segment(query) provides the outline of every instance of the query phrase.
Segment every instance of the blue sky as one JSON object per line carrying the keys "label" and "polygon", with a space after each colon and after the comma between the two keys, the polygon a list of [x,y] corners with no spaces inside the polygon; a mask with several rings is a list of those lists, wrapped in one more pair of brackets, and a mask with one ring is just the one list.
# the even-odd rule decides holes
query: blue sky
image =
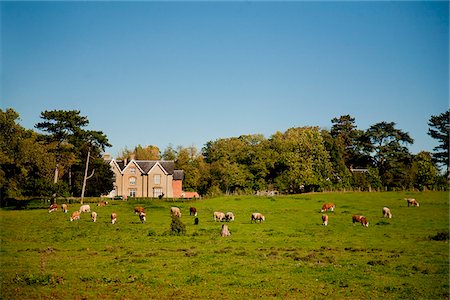
{"label": "blue sky", "polygon": [[436,143],[427,133],[429,116],[441,114],[449,108],[449,2],[156,2],[4,2],[0,4],[1,14],[1,109],[12,108],[19,113],[23,127],[31,128],[39,121],[40,111],[59,109],[77,109],[90,120],[89,129],[102,130],[114,146],[106,150],[115,156],[125,147],[132,148],[138,144],[158,146],[162,151],[169,145],[195,146],[200,150],[207,141],[247,134],[264,134],[267,138],[276,132],[299,126],[318,126],[330,129],[332,118],[348,114],[356,118],[356,125],[363,130],[380,121],[397,122],[397,128],[409,133],[415,142],[410,148],[413,153],[432,150]]}

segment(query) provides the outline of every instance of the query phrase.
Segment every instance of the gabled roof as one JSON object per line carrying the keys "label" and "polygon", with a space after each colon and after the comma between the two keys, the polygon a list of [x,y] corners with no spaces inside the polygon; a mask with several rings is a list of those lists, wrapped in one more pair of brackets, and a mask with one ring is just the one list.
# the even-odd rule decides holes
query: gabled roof
{"label": "gabled roof", "polygon": [[124,172],[130,164],[134,163],[143,174],[147,174],[156,166],[160,166],[163,171],[167,174],[172,175],[174,174],[174,161],[167,161],[145,160],[131,160],[125,165],[124,161],[121,160],[117,161],[113,159],[113,161],[116,165],[122,174]]}

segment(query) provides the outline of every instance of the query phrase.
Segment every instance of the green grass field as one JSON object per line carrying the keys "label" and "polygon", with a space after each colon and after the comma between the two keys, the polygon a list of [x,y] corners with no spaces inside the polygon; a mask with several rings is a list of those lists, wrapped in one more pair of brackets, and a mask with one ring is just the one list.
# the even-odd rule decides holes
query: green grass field
{"label": "green grass field", "polygon": [[[187,202],[174,202],[157,200],[139,201],[111,201],[109,206],[99,207],[92,203],[90,208],[98,213],[97,223],[91,223],[89,214],[82,214],[80,221],[69,222],[70,215],[60,211],[49,214],[46,209],[13,210],[7,208],[0,210],[1,248],[1,299],[242,299],[265,298],[294,299],[449,299],[449,193],[440,192],[412,193],[388,192],[384,193],[350,193],[310,194],[271,197],[233,196]],[[170,235],[170,206],[180,206],[187,233],[183,236]],[[213,211],[234,212],[236,221],[228,223],[232,237],[219,237],[221,223],[213,221]],[[330,219],[327,227],[321,225],[321,205],[325,202],[335,202],[336,211],[327,213]],[[352,224],[351,214],[364,214],[370,223],[369,228]],[[142,224],[132,210],[137,204],[146,207],[147,222]],[[259,224],[250,223],[251,213],[256,211],[265,215],[266,221]],[[420,203],[420,207],[407,207],[404,197],[415,197]],[[196,206],[200,225],[194,225],[194,217],[189,216],[189,206]],[[383,219],[381,212],[384,205],[390,207],[393,214],[393,219]],[[118,213],[118,224],[110,224],[110,212]],[[69,206],[69,212],[79,209],[79,203]]]}

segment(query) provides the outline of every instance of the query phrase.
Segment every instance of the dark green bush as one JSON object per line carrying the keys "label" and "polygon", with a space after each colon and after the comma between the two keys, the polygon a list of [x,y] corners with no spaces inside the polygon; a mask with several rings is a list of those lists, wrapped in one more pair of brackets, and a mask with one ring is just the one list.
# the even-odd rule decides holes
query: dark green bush
{"label": "dark green bush", "polygon": [[449,232],[447,231],[442,231],[440,232],[439,232],[435,235],[434,236],[430,236],[430,239],[437,241],[448,241],[449,239]]}
{"label": "dark green bush", "polygon": [[186,227],[184,223],[182,222],[180,218],[173,216],[172,215],[172,219],[170,229],[172,233],[173,234],[180,235],[184,235],[186,232]]}

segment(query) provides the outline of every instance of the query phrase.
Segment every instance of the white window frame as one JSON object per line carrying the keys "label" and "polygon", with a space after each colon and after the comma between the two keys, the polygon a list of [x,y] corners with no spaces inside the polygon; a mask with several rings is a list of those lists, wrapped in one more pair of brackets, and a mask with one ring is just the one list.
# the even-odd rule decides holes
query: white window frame
{"label": "white window frame", "polygon": [[129,189],[129,197],[136,197],[137,190],[135,189]]}
{"label": "white window frame", "polygon": [[153,179],[154,184],[158,184],[157,185],[161,184],[161,175],[159,174],[155,174],[153,178]]}
{"label": "white window frame", "polygon": [[129,180],[129,185],[135,186],[137,181],[137,178],[135,177],[130,177]]}

